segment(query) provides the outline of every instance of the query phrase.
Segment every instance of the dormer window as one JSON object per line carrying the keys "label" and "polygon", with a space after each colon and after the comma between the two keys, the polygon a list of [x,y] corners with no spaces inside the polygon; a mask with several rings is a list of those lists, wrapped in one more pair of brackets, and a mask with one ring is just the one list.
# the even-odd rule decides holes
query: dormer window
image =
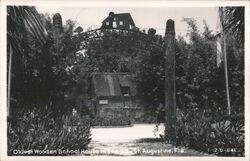
{"label": "dormer window", "polygon": [[109,22],[106,22],[106,26],[109,26]]}
{"label": "dormer window", "polygon": [[123,21],[119,21],[119,25],[122,26],[123,25]]}

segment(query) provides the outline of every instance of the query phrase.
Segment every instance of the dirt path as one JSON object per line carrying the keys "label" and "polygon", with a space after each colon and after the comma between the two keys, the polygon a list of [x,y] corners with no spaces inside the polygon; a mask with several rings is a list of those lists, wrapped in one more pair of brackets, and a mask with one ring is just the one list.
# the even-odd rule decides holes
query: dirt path
{"label": "dirt path", "polygon": [[92,140],[89,146],[89,151],[86,152],[86,154],[91,155],[106,155],[129,156],[135,156],[139,155],[148,156],[201,156],[207,155],[206,154],[184,148],[177,148],[169,144],[163,143],[158,134],[163,134],[164,129],[163,126],[160,126],[160,132],[159,130],[155,136],[154,132],[155,126],[154,124],[136,124],[131,127],[127,127],[105,128],[92,128],[91,131],[92,136]]}

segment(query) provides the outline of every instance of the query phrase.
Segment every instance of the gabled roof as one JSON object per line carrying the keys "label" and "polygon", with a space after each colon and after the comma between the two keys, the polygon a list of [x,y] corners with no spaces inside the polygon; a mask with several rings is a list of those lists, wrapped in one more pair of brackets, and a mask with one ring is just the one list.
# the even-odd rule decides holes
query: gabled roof
{"label": "gabled roof", "polygon": [[130,87],[131,95],[133,96],[137,95],[136,94],[135,84],[133,83],[131,75],[127,73],[94,73],[92,78],[93,82],[94,90],[96,96],[122,96],[121,89],[121,87]]}
{"label": "gabled roof", "polygon": [[[135,24],[130,13],[121,13],[117,14],[114,14],[112,15],[114,19],[119,20],[123,20],[124,21],[129,20],[134,27],[135,25]],[[106,23],[104,22],[109,21],[110,17],[109,15],[107,18],[102,21],[102,23]]]}

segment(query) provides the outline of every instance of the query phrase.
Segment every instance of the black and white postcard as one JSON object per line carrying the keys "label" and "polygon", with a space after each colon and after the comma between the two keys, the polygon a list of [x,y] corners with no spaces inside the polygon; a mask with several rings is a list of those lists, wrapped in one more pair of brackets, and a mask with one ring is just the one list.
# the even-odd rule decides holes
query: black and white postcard
{"label": "black and white postcard", "polygon": [[54,159],[79,160],[180,160],[211,160],[230,159],[249,160],[249,48],[249,1],[88,1],[6,1],[1,1],[1,160],[50,160]]}

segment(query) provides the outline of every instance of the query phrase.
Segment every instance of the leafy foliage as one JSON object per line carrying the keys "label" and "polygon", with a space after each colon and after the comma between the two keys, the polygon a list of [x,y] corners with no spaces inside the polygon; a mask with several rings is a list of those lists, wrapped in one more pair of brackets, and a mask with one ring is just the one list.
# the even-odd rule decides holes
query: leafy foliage
{"label": "leafy foliage", "polygon": [[138,59],[136,57],[142,53],[144,53],[152,49],[148,49],[148,47],[152,47],[153,41],[153,36],[151,37],[146,34],[139,31],[114,30],[108,30],[102,29],[92,33],[91,31],[85,32],[79,35],[78,39],[82,41],[86,41],[81,47],[86,50],[84,53],[86,61],[88,58],[92,65],[92,71],[105,72],[135,72]]}
{"label": "leafy foliage", "polygon": [[[218,68],[216,66],[216,49],[214,37],[206,26],[203,34],[201,35],[198,31],[194,20],[190,19],[184,20],[189,24],[190,30],[189,34],[190,38],[190,43],[187,43],[183,38],[179,37],[176,44],[176,80],[177,108],[202,108],[211,111],[218,112],[222,114],[225,113],[226,108],[224,74],[224,67],[222,66]],[[230,90],[232,106],[235,113],[241,112],[244,107],[244,72],[244,53],[241,49],[237,49],[234,38],[227,35],[227,49],[228,57],[229,79]],[[237,97],[233,97],[236,93]]]}
{"label": "leafy foliage", "polygon": [[244,45],[245,25],[244,27],[245,23],[244,24],[245,18],[244,16],[245,12],[245,8],[243,7],[226,7],[225,12],[225,28],[228,32],[232,32],[236,37],[240,44]]}
{"label": "leafy foliage", "polygon": [[[40,150],[44,151],[49,150],[76,150],[80,149],[85,151],[90,141],[90,123],[88,117],[80,117],[79,115],[75,114],[64,115],[56,118],[52,115],[52,111],[45,107],[43,109],[39,108],[35,108],[32,110],[21,110],[17,113],[15,115],[12,119],[8,121],[8,155],[15,155],[12,150],[18,150],[22,151],[29,150]],[[59,153],[56,153],[52,155],[59,155]],[[40,155],[34,153],[31,155]]]}
{"label": "leafy foliage", "polygon": [[[177,121],[175,125],[176,129],[176,136],[174,136],[178,145],[183,145],[195,149],[220,155],[229,155],[240,156],[244,155],[244,117],[242,117],[244,110],[244,50],[238,46],[235,38],[230,35],[227,35],[227,46],[230,95],[233,115],[231,116],[226,116],[227,109],[225,89],[224,70],[224,66],[216,67],[216,51],[215,40],[213,35],[206,24],[205,24],[203,33],[201,34],[197,28],[195,20],[191,19],[183,19],[188,23],[189,27],[188,35],[191,41],[188,44],[183,38],[179,37],[176,42],[176,92],[178,113],[177,117]],[[236,115],[240,113],[240,118]]]}
{"label": "leafy foliage", "polygon": [[165,74],[164,65],[165,67],[164,55],[163,51],[159,50],[155,50],[144,54],[141,54],[138,59],[139,61],[137,70],[134,75],[137,86],[138,93],[140,94],[139,96],[142,100],[142,102],[147,112],[151,115],[155,115],[156,110],[160,107],[160,106],[165,104],[164,86]]}
{"label": "leafy foliage", "polygon": [[[121,109],[108,109],[104,112],[106,113],[101,115],[96,115],[92,120],[92,126],[126,126],[131,125],[131,120],[129,116],[125,114],[127,112]],[[110,113],[112,114],[109,114]]]}
{"label": "leafy foliage", "polygon": [[[72,96],[72,88],[79,84],[77,80],[71,79],[72,74],[69,69],[76,62],[77,58],[75,53],[77,49],[72,37],[74,22],[69,20],[64,27],[64,31],[59,35],[59,39],[56,39],[51,19],[49,14],[40,15],[42,21],[45,26],[48,33],[46,44],[42,47],[37,41],[34,41],[35,38],[29,31],[25,30],[18,32],[18,37],[15,39],[19,49],[14,51],[15,56],[13,58],[12,75],[13,75],[11,96],[13,101],[10,107],[14,108],[12,116],[8,122],[8,154],[13,156],[13,150],[27,150],[31,149],[44,150],[73,149],[80,149],[85,150],[90,141],[90,126],[88,117],[85,121],[85,116],[68,115],[76,105],[76,102],[71,103],[67,96]],[[12,25],[13,17],[8,18],[8,29],[12,31],[12,27],[17,27]],[[14,9],[10,8],[10,12],[18,11],[14,6]],[[20,23],[20,30],[26,24]],[[35,28],[35,24],[31,24],[30,29]],[[20,18],[13,16],[18,20]],[[81,115],[86,111],[82,111]],[[26,10],[26,7],[21,8]]]}
{"label": "leafy foliage", "polygon": [[217,68],[216,67],[216,50],[214,42],[200,35],[197,29],[195,21],[191,19],[184,20],[188,23],[190,32],[187,34],[190,38],[190,44],[180,37],[177,41],[176,48],[176,82],[177,104],[178,108],[194,108],[201,107],[209,109],[214,106],[209,105],[211,99],[212,101],[212,97],[217,98],[220,93],[216,93],[217,89],[212,85],[217,83],[214,79]]}
{"label": "leafy foliage", "polygon": [[179,110],[176,125],[176,129],[177,133],[176,137],[177,145],[185,146],[190,148],[215,154],[219,155],[240,156],[244,156],[244,119],[242,115],[224,116],[223,117],[219,114],[210,113],[206,113],[201,109],[189,109],[187,110]]}
{"label": "leafy foliage", "polygon": [[[31,48],[34,44],[38,44],[39,47],[43,46],[46,41],[47,37],[47,33],[44,27],[41,23],[41,20],[39,15],[35,8],[36,7],[28,6],[7,6],[7,50],[8,70],[7,75],[8,73],[8,96],[7,100],[8,116],[12,106],[11,101],[14,100],[16,101],[12,94],[13,89],[12,84],[12,75],[17,76],[12,71],[12,65],[14,62],[17,68],[15,69],[22,68],[21,64],[22,65],[19,61],[23,58],[20,57],[24,55],[24,48]],[[28,37],[33,39],[34,42],[30,44],[26,41]]]}
{"label": "leafy foliage", "polygon": [[58,42],[54,36],[54,30],[50,16],[49,14],[40,16],[45,25],[48,35],[46,43],[42,48],[35,42],[32,36],[27,32],[20,33],[22,36],[21,42],[23,42],[21,48],[22,52],[13,57],[13,74],[14,76],[12,82],[12,96],[13,100],[12,105],[13,108],[22,107],[32,108],[32,106],[53,106],[58,116],[61,113],[67,113],[67,111],[71,111],[74,106],[76,106],[76,103],[69,105],[66,99],[72,95],[72,91],[78,82],[74,78],[70,70],[78,58],[76,54],[77,48],[73,39],[73,33],[74,21],[68,21],[64,27],[64,31],[59,36]]}
{"label": "leafy foliage", "polygon": [[46,37],[47,33],[42,23],[38,13],[35,8],[36,7],[24,6],[7,6],[7,39],[9,44],[11,44],[13,48],[20,52],[21,51],[17,48],[21,46],[20,41],[22,37],[21,33],[26,32],[28,32],[34,39],[40,43],[40,45],[44,44],[46,40]]}
{"label": "leafy foliage", "polygon": [[[136,83],[139,96],[146,107],[149,114],[155,113],[154,111],[159,105],[159,100],[164,101],[163,82],[164,78],[162,78],[164,71],[162,64],[164,63],[164,59],[162,59],[163,53],[163,42],[161,36],[155,34],[155,29],[150,29],[147,34],[140,31],[111,30],[102,30],[83,32],[75,36],[76,42],[85,41],[85,43],[80,44],[80,48],[84,49],[82,51],[83,55],[77,65],[72,69],[81,71],[78,75],[84,76],[85,81],[86,80],[90,79],[92,72],[128,72],[133,75],[133,79]],[[154,75],[155,72],[158,75]]]}

